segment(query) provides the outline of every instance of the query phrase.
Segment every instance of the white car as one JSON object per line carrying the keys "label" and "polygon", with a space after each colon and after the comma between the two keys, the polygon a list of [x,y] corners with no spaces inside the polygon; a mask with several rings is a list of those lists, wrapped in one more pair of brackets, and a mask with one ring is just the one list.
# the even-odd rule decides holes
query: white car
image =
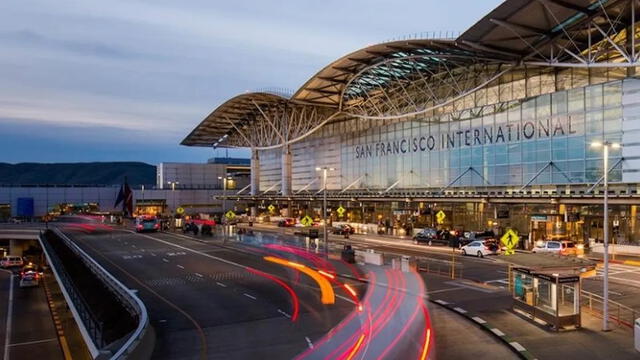
{"label": "white car", "polygon": [[461,250],[462,255],[469,255],[476,256],[481,258],[487,255],[494,255],[498,254],[499,250],[498,246],[495,242],[491,241],[483,240],[476,240],[462,247]]}
{"label": "white car", "polygon": [[35,287],[39,286],[40,275],[35,266],[31,265],[26,265],[20,273],[20,279],[19,286],[20,288],[29,287]]}
{"label": "white car", "polygon": [[22,267],[24,264],[22,257],[18,256],[13,256],[9,255],[9,256],[2,257],[0,260],[0,267],[4,268],[17,267]]}
{"label": "white car", "polygon": [[537,243],[535,247],[532,250],[533,253],[550,253],[564,255],[577,255],[577,249],[575,243],[568,241],[546,241]]}

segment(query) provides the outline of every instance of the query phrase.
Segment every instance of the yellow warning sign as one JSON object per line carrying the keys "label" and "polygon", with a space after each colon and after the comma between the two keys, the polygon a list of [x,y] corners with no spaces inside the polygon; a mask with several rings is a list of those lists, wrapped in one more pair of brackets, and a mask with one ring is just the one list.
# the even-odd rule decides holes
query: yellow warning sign
{"label": "yellow warning sign", "polygon": [[344,207],[340,206],[336,209],[336,211],[341,218],[344,214],[346,210]]}
{"label": "yellow warning sign", "polygon": [[441,209],[436,215],[436,219],[438,224],[443,224],[446,217],[446,215]]}
{"label": "yellow warning sign", "polygon": [[511,255],[515,253],[515,249],[519,243],[520,239],[516,232],[512,229],[508,229],[505,233],[501,238],[500,240],[502,244],[506,247],[505,254],[506,255]]}
{"label": "yellow warning sign", "polygon": [[235,212],[234,212],[231,210],[229,210],[225,215],[226,218],[230,220],[234,219],[236,216]]}
{"label": "yellow warning sign", "polygon": [[185,211],[183,207],[179,207],[176,209],[176,213],[181,215],[181,213],[182,215]]}
{"label": "yellow warning sign", "polygon": [[275,210],[276,209],[274,205],[272,204],[271,203],[268,207],[268,210],[273,213]]}
{"label": "yellow warning sign", "polygon": [[309,215],[305,215],[300,221],[301,224],[305,226],[309,226],[313,224],[313,220]]}

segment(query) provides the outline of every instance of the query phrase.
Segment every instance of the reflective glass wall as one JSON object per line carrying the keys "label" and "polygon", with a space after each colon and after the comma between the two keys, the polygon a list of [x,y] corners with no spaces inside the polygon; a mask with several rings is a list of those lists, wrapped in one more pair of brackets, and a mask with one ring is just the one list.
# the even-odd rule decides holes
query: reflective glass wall
{"label": "reflective glass wall", "polygon": [[[555,184],[594,183],[603,173],[602,151],[589,148],[593,140],[622,142],[622,81],[615,81],[606,83],[551,93],[516,101],[493,104],[416,120],[354,127],[346,123],[329,125],[323,132],[325,136],[341,136],[342,188],[359,179],[357,188],[386,188],[395,184],[399,188],[418,188],[452,186],[520,186],[533,179],[532,184]],[[612,150],[609,164],[618,166],[610,173],[610,181],[619,182],[622,178],[622,167],[619,162],[621,155],[620,150]]]}

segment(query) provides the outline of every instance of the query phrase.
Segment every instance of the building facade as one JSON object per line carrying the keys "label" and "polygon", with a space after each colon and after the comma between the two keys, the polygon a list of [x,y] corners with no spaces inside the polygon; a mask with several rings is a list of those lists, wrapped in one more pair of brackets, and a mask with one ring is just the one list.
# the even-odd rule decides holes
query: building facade
{"label": "building facade", "polygon": [[[242,197],[254,203],[258,212],[271,204],[287,209],[286,215],[319,214],[321,192],[327,191],[334,220],[380,224],[402,230],[423,225],[473,230],[514,228],[534,241],[543,238],[570,238],[583,243],[602,238],[603,176],[607,172],[611,199],[613,240],[624,244],[640,244],[637,208],[640,179],[640,78],[636,76],[640,47],[636,42],[638,4],[632,1],[527,2],[508,0],[455,39],[410,39],[373,45],[354,52],[329,64],[291,95],[261,92],[241,94],[219,106],[182,141],[185,146],[244,147],[252,148],[252,194]],[[622,145],[611,149],[606,170],[602,150],[591,146],[598,141]],[[433,215],[441,210],[448,214],[443,224],[437,225]],[[328,169],[326,185],[319,169]],[[341,215],[335,212],[339,206],[347,210]]]}

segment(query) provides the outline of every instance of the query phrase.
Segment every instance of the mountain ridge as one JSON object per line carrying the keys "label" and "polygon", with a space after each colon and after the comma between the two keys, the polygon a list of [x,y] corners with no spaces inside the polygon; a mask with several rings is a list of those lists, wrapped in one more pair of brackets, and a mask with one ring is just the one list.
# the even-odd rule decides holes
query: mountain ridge
{"label": "mountain ridge", "polygon": [[69,163],[46,163],[27,162],[14,164],[6,163],[0,163],[0,184],[5,185],[114,185],[123,183],[126,175],[129,185],[151,185],[156,183],[156,166],[141,162],[91,162]]}

